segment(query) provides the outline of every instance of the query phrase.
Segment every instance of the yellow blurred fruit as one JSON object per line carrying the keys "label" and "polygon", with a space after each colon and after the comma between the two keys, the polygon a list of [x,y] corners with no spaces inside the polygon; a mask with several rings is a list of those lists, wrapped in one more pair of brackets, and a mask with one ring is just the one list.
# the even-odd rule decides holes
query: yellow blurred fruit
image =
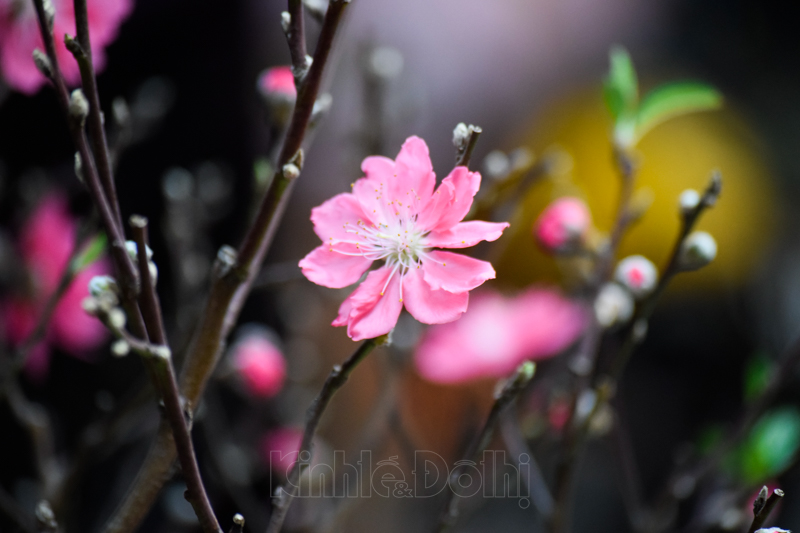
{"label": "yellow blurred fruit", "polygon": [[[778,215],[772,180],[755,135],[729,107],[721,111],[698,113],[673,119],[657,127],[641,140],[636,151],[638,167],[636,187],[644,201],[651,194],[652,203],[644,216],[623,239],[619,257],[642,253],[663,269],[679,229],[678,196],[687,188],[703,191],[713,170],[720,169],[723,179],[723,192],[717,206],[705,213],[696,228],[712,233],[718,244],[719,254],[712,264],[697,272],[679,276],[672,289],[711,289],[734,288],[745,282],[769,245]],[[557,260],[542,253],[531,236],[531,227],[538,216],[551,200],[564,195],[576,195],[586,200],[592,211],[595,227],[604,232],[609,232],[617,206],[620,181],[610,145],[610,118],[603,105],[599,91],[577,95],[551,107],[538,122],[526,141],[537,153],[556,144],[572,155],[572,165],[553,178],[533,185],[518,208],[504,237],[500,258],[496,262],[499,284],[522,286],[537,282],[559,282],[563,276],[557,265]]]}

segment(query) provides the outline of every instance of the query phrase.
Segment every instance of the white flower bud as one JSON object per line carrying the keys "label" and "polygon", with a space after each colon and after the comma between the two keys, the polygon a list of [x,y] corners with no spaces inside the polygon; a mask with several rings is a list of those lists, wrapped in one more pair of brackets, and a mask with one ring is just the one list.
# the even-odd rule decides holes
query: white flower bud
{"label": "white flower bud", "polygon": [[125,327],[126,321],[126,317],[124,312],[119,308],[118,307],[111,309],[108,313],[108,318],[109,322],[113,328],[117,329],[121,329]]}
{"label": "white flower bud", "polygon": [[705,266],[715,259],[717,252],[717,245],[715,239],[709,233],[701,231],[697,231],[690,234],[683,242],[679,254],[678,263],[680,268],[687,271],[696,270]]}
{"label": "white flower bud", "polygon": [[96,298],[102,297],[109,292],[116,294],[118,293],[118,285],[113,277],[106,275],[93,276],[88,285],[88,288],[90,295]]}
{"label": "white flower bud", "polygon": [[289,164],[284,165],[282,169],[283,175],[286,179],[291,180],[297,179],[300,175],[300,171],[298,167],[291,163],[287,163]]}
{"label": "white flower bud", "polygon": [[50,61],[46,54],[39,49],[37,47],[33,52],[33,60],[36,67],[45,77],[49,79],[52,78],[52,66]]}
{"label": "white flower bud", "polygon": [[89,102],[81,89],[75,89],[70,96],[68,108],[69,113],[72,118],[77,119],[83,122],[89,114]]}
{"label": "white flower bud", "polygon": [[74,168],[75,174],[78,179],[81,183],[85,183],[85,180],[83,170],[82,160],[79,152],[75,152],[74,164]]}
{"label": "white flower bud", "polygon": [[679,206],[681,214],[686,215],[696,209],[699,204],[701,198],[699,193],[693,189],[686,189],[679,195]]}
{"label": "white flower bud", "polygon": [[52,0],[43,0],[43,8],[45,16],[50,32],[52,32],[54,23],[55,13],[55,8]]}
{"label": "white flower bud", "polygon": [[[136,242],[128,239],[125,243],[126,250],[133,261],[138,261],[138,246]],[[151,260],[153,256],[153,252],[151,248],[147,245],[145,245],[146,249],[147,259]]]}
{"label": "white flower bud", "polygon": [[89,296],[81,300],[81,305],[84,311],[91,316],[95,316],[100,308],[99,303],[96,298]]}
{"label": "white flower bud", "polygon": [[116,357],[122,357],[127,356],[130,351],[130,346],[128,342],[123,339],[119,339],[111,344],[111,353]]}
{"label": "white flower bud", "polygon": [[616,283],[611,282],[604,285],[601,289],[594,303],[594,309],[597,321],[602,326],[606,328],[618,323],[624,323],[631,319],[634,311],[634,302],[630,292]]}
{"label": "white flower bud", "polygon": [[154,287],[157,283],[158,277],[158,269],[156,265],[153,261],[148,261],[148,265],[150,276],[153,285]]}
{"label": "white flower bud", "polygon": [[652,292],[656,287],[658,280],[658,271],[654,264],[646,258],[640,255],[634,255],[626,258],[619,262],[615,271],[615,280],[630,291],[637,300],[646,296]]}
{"label": "white flower bud", "polygon": [[171,350],[166,346],[156,346],[153,351],[155,356],[164,359],[171,359]]}
{"label": "white flower bud", "polygon": [[459,150],[463,150],[466,146],[471,132],[467,125],[462,122],[457,124],[457,125],[453,131],[453,145]]}
{"label": "white flower bud", "polygon": [[281,14],[281,26],[284,32],[288,34],[289,32],[291,21],[291,14],[287,11],[283,11]]}

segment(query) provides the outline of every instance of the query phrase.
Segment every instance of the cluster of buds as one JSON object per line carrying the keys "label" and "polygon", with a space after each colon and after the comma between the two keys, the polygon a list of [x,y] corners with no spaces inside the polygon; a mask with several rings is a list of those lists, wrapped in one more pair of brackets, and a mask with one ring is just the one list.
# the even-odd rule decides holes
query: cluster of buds
{"label": "cluster of buds", "polygon": [[[152,259],[153,255],[153,251],[149,246],[145,245],[149,271],[152,282],[155,287],[158,277],[158,270],[156,265]],[[129,256],[134,263],[137,264],[138,258],[138,246],[136,242],[128,240],[125,244],[126,250]]]}
{"label": "cluster of buds", "polygon": [[546,252],[554,254],[565,254],[574,253],[580,250],[591,227],[591,213],[586,203],[576,197],[565,197],[554,201],[542,212],[533,228],[534,235],[541,246]]}
{"label": "cluster of buds", "polygon": [[[108,275],[94,276],[90,281],[88,287],[90,296],[86,297],[82,302],[82,307],[86,313],[99,319],[116,334],[126,326],[126,316],[124,312],[119,306],[119,287],[115,279]],[[131,349],[126,341],[119,339],[112,344],[111,350],[114,355],[120,357],[127,355]]]}
{"label": "cluster of buds", "polygon": [[635,301],[644,299],[656,289],[658,282],[658,271],[654,264],[646,258],[640,255],[632,255],[619,262],[614,273],[614,281],[604,284],[594,302],[594,310],[598,323],[604,327],[610,327],[617,324],[626,324],[633,316],[635,305]]}

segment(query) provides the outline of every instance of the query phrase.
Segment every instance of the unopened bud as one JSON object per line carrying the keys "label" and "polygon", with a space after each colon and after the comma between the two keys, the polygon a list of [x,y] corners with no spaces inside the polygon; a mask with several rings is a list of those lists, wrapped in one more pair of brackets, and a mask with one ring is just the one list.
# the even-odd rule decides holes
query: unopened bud
{"label": "unopened bud", "polygon": [[314,104],[312,111],[311,121],[317,121],[323,115],[329,111],[332,105],[332,96],[328,93],[322,93],[317,99]]}
{"label": "unopened bud", "polygon": [[237,525],[238,526],[244,526],[245,522],[245,518],[240,514],[238,513],[234,515],[233,519],[233,523]]}
{"label": "unopened bud", "polygon": [[99,303],[96,298],[89,296],[84,298],[81,302],[81,306],[86,313],[92,316],[95,316],[100,308]]}
{"label": "unopened bud", "polygon": [[640,255],[634,255],[626,258],[619,262],[615,271],[615,277],[616,281],[629,290],[636,299],[640,299],[651,293],[656,287],[658,280],[658,271],[654,264],[646,258]]}
{"label": "unopened bud", "polygon": [[290,30],[291,20],[291,14],[287,11],[283,11],[281,14],[281,26],[283,31],[288,34]]}
{"label": "unopened bud", "polygon": [[591,225],[591,214],[588,207],[582,200],[572,197],[565,197],[552,202],[540,215],[534,227],[534,235],[544,250],[551,253],[567,253],[576,251],[583,241]]}
{"label": "unopened bud", "polygon": [[299,168],[295,164],[289,163],[282,167],[282,172],[284,177],[289,180],[293,180],[298,178],[300,174]]}
{"label": "unopened bud", "polygon": [[126,323],[126,318],[125,313],[119,307],[111,309],[108,313],[108,318],[109,322],[113,328],[118,329],[123,329]]}
{"label": "unopened bud", "polygon": [[464,123],[462,122],[457,124],[453,131],[453,144],[458,151],[465,150],[471,133],[469,127]]}
{"label": "unopened bud", "polygon": [[130,351],[130,346],[128,342],[123,339],[119,339],[111,344],[111,353],[116,357],[122,357],[127,356]]}
{"label": "unopened bud", "polygon": [[70,96],[68,109],[71,117],[82,122],[85,120],[89,113],[89,102],[81,89],[75,89]]}
{"label": "unopened bud", "polygon": [[701,196],[695,189],[686,189],[679,195],[679,207],[682,215],[687,215],[696,209],[700,202]]}
{"label": "unopened bud", "polygon": [[158,269],[156,265],[153,261],[149,261],[148,263],[148,267],[153,287],[157,284],[158,276]]}
{"label": "unopened bud", "polygon": [[717,245],[715,239],[709,233],[701,231],[697,231],[690,234],[683,242],[679,254],[679,266],[681,270],[689,271],[699,269],[707,265],[716,258],[717,250]]}
{"label": "unopened bud", "polygon": [[40,50],[41,49],[36,48],[33,52],[33,60],[36,67],[39,72],[49,79],[52,78],[52,65],[49,59],[45,53]]}
{"label": "unopened bud", "polygon": [[82,159],[79,152],[75,152],[74,164],[74,168],[75,174],[77,178],[80,182],[85,184],[85,181],[83,169]]}
{"label": "unopened bud", "polygon": [[609,327],[616,324],[622,324],[627,322],[631,319],[634,309],[634,303],[633,298],[630,292],[616,283],[607,283],[601,289],[594,303],[594,310],[598,323],[603,327]]}
{"label": "unopened bud", "polygon": [[154,355],[162,359],[171,359],[171,351],[169,347],[165,346],[156,346],[153,351]]}
{"label": "unopened bud", "polygon": [[88,285],[88,289],[91,296],[98,298],[102,297],[109,292],[116,294],[118,293],[118,286],[115,279],[113,277],[106,275],[99,275],[91,278],[91,279]]}
{"label": "unopened bud", "polygon": [[53,29],[55,14],[55,8],[53,4],[52,0],[43,0],[43,8],[45,16],[46,21],[48,25],[49,30],[52,34]]}
{"label": "unopened bud", "polygon": [[[126,250],[128,254],[133,261],[136,261],[138,257],[138,246],[136,242],[128,239],[125,243]],[[153,256],[153,252],[151,248],[147,245],[145,245],[147,258],[149,260],[151,260]]]}

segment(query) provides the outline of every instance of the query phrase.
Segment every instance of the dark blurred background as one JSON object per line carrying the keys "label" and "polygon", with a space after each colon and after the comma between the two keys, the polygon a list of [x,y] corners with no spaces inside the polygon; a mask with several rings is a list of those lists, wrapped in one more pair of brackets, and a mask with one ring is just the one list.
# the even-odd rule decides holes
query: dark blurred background
{"label": "dark blurred background", "polygon": [[[368,45],[391,47],[402,55],[402,70],[386,84],[382,150],[393,158],[404,138],[415,133],[428,141],[437,175],[445,176],[453,164],[452,129],[460,120],[484,127],[474,162],[493,150],[529,145],[538,154],[557,143],[572,156],[569,173],[593,206],[598,225],[607,229],[615,200],[605,184],[613,180],[608,133],[610,126],[601,106],[601,85],[612,43],[629,49],[644,87],[687,77],[716,85],[726,96],[727,110],[666,125],[641,144],[643,181],[654,193],[653,211],[624,244],[625,253],[644,252],[660,263],[677,227],[676,194],[686,187],[701,188],[714,167],[730,177],[718,210],[709,216],[708,226],[720,243],[719,259],[710,270],[675,286],[651,323],[649,336],[626,373],[621,392],[646,495],[654,496],[682,443],[694,440],[709,424],[731,421],[741,406],[744,365],[757,352],[776,358],[800,330],[800,245],[796,234],[800,179],[800,44],[797,5],[779,1],[500,0],[488,3],[457,0],[407,0],[403,2],[354,0],[328,74],[333,109],[320,127],[267,263],[290,281],[255,292],[241,320],[266,324],[285,340],[303,338],[302,351],[315,353],[300,384],[318,383],[331,362],[341,360],[351,348],[343,330],[327,330],[343,292],[318,289],[297,276],[291,266],[318,243],[308,218],[310,208],[347,188],[360,175],[359,164],[370,148],[365,130],[371,123],[364,106],[363,48]],[[222,244],[238,245],[249,216],[254,187],[253,162],[267,153],[272,133],[254,81],[264,68],[288,63],[289,55],[279,23],[283,2],[139,0],[108,52],[108,67],[98,80],[105,110],[117,96],[156,103],[154,127],[121,156],[117,178],[123,214],[142,213],[151,219],[153,248],[164,274],[159,287],[170,325],[185,336],[191,320],[178,318],[181,297],[173,279],[182,274],[165,236],[165,175],[181,166],[209,187],[204,218],[210,237],[198,245],[202,271]],[[32,97],[10,92],[0,106],[0,221],[12,236],[38,193],[54,182],[69,191],[75,213],[86,214],[91,205],[71,172],[73,150],[53,92],[47,88]],[[117,406],[146,384],[135,358],[119,361],[102,354],[94,365],[57,355],[46,385],[25,384],[28,394],[54,411],[60,450],[75,448],[81,428],[107,411],[96,391],[107,391]],[[99,462],[81,488],[80,530],[96,530],[112,510],[144,454],[154,422],[113,455]],[[575,531],[627,530],[628,525],[603,444],[590,447],[581,478]],[[527,225],[506,237],[529,247],[499,253],[497,289],[558,280],[554,264],[536,254]],[[25,434],[13,429],[1,436],[0,484],[21,495],[32,472]],[[478,514],[466,530],[528,531],[533,511],[495,501]],[[297,422],[315,387],[295,388],[260,414],[263,425]],[[334,409],[334,421],[323,434],[334,448],[350,445],[366,408]],[[175,508],[175,490],[169,488],[142,531],[191,530]],[[779,481],[788,494],[781,513],[781,528],[800,528],[800,474],[795,467]],[[396,524],[380,523],[381,531],[422,528],[427,522],[411,515],[436,510],[430,501],[395,507]],[[341,402],[369,402],[380,369],[368,366]],[[464,401],[433,415],[424,405],[410,417],[469,417]],[[211,490],[221,517],[239,510],[229,490]],[[525,205],[531,218],[563,187],[556,183]],[[423,386],[420,395],[462,398],[467,392]],[[447,448],[452,427],[439,425],[430,439]],[[353,530],[376,530],[367,510],[353,521]],[[231,426],[248,425],[236,414],[237,398],[226,398]],[[202,462],[213,445],[196,430]],[[11,415],[0,409],[0,427],[15,428]],[[306,21],[312,40],[317,23]],[[491,386],[476,389],[486,397]]]}

